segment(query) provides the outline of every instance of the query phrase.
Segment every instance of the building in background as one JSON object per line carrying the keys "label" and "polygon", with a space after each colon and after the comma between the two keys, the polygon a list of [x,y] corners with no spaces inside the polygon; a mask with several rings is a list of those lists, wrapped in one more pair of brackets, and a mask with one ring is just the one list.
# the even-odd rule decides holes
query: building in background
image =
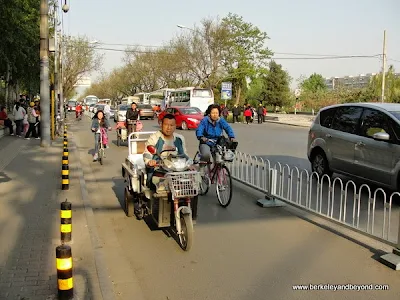
{"label": "building in background", "polygon": [[[367,74],[361,74],[357,76],[351,76],[337,77],[325,78],[325,83],[329,91],[330,90],[334,90],[339,88],[350,89],[357,89],[369,87],[368,86],[374,76],[379,75],[376,73],[369,73]],[[400,77],[400,73],[395,73],[395,77]]]}
{"label": "building in background", "polygon": [[91,78],[87,76],[82,76],[77,82],[74,86],[77,97],[83,95],[87,88],[89,88],[91,85]]}

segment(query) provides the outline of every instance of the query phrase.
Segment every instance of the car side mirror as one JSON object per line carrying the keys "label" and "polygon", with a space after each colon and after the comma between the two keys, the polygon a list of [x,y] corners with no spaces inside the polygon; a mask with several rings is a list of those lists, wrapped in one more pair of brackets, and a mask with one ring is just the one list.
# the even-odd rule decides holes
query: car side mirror
{"label": "car side mirror", "polygon": [[382,141],[386,141],[390,140],[390,135],[388,133],[384,132],[378,132],[374,134],[373,135],[373,139]]}

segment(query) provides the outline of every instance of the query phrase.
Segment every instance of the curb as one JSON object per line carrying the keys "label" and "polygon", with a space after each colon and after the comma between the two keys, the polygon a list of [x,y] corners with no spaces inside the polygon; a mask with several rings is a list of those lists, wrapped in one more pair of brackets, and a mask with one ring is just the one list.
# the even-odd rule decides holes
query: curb
{"label": "curb", "polygon": [[0,139],[5,136],[5,132],[4,128],[1,128],[0,131]]}
{"label": "curb", "polygon": [[[110,300],[115,300],[113,286],[107,272],[106,263],[105,257],[97,230],[96,225],[94,214],[91,205],[82,168],[78,168],[77,171],[79,178],[81,195],[86,217],[88,229],[89,230],[93,253],[95,261],[96,270],[99,284],[102,296],[103,299]],[[73,134],[71,134],[71,138],[73,147],[71,147],[73,154],[78,160],[82,165],[82,161],[79,153],[77,147]]]}
{"label": "curb", "polygon": [[269,120],[266,121],[264,122],[279,124],[290,126],[299,127],[306,128],[310,128],[311,124],[310,125],[306,125],[296,124],[283,122],[277,121],[267,121]]}

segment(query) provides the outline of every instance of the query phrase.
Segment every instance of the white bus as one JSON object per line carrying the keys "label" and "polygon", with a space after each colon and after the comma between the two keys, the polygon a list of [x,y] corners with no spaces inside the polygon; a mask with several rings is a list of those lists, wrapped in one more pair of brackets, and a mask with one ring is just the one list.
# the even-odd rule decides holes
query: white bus
{"label": "white bus", "polygon": [[133,102],[137,103],[138,105],[139,101],[139,97],[135,96],[130,96],[122,98],[121,103],[121,104],[125,104],[130,106]]}
{"label": "white bus", "polygon": [[172,91],[173,93],[174,89],[164,88],[165,89],[160,89],[149,93],[148,98],[149,100],[149,104],[153,106],[153,107],[156,106],[160,105],[162,111],[163,110],[166,108],[166,101],[169,97]]}
{"label": "white bus", "polygon": [[181,88],[174,90],[176,91],[171,92],[171,96],[169,100],[168,106],[180,106],[195,107],[199,108],[203,112],[205,112],[209,105],[214,104],[214,97],[213,92],[211,89],[192,87],[184,87],[186,88]]}
{"label": "white bus", "polygon": [[99,102],[99,98],[97,96],[91,95],[89,95],[84,98],[83,103],[87,106],[89,106],[93,104],[95,105],[96,104]]}
{"label": "white bus", "polygon": [[138,101],[142,104],[149,104],[149,93],[141,92],[139,93],[134,94],[134,96],[139,98],[140,100]]}

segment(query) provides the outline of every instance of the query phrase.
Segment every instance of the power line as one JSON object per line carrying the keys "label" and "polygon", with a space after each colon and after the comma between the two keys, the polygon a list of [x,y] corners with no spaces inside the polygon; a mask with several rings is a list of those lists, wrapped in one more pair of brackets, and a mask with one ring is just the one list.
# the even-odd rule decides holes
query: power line
{"label": "power line", "polygon": [[362,58],[379,58],[380,55],[349,55],[345,56],[328,56],[308,57],[273,57],[270,59],[289,60],[318,60],[337,59],[343,59]]}
{"label": "power line", "polygon": [[[285,55],[302,56],[323,57],[323,59],[327,59],[331,57],[334,58],[356,58],[375,57],[380,55],[382,54],[368,55],[349,55],[327,54],[316,54],[304,53],[282,52],[278,52],[272,51],[273,54]],[[166,46],[158,45],[147,45],[135,44],[113,43],[108,43],[98,42],[96,43],[100,45],[115,46],[135,47],[152,48],[172,48],[170,49],[177,48],[174,46],[170,46],[164,45]],[[116,49],[114,50],[119,51],[124,51],[126,50]],[[138,51],[140,50],[132,50],[132,52]],[[297,59],[295,58],[287,58],[290,59]],[[109,48],[106,50],[110,49],[110,51],[113,51]],[[285,58],[281,58],[279,59],[283,59]]]}
{"label": "power line", "polygon": [[[379,58],[380,55],[376,54],[378,55],[346,55],[340,56],[336,55],[328,56],[304,57],[273,57],[272,55],[271,59],[278,60],[317,60],[338,59],[345,59],[366,58]],[[111,51],[129,53],[150,54],[176,55],[181,55],[179,54],[165,52],[163,53],[152,51],[137,50],[125,49],[117,49],[113,48],[95,47],[94,49],[98,50]],[[292,54],[295,55],[301,55],[299,54]]]}

